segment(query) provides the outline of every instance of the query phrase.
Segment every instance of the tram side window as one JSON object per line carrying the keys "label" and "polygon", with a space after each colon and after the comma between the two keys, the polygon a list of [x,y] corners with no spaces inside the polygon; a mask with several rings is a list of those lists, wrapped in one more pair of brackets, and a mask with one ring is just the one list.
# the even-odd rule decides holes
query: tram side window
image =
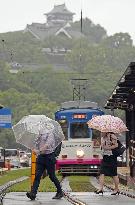
{"label": "tram side window", "polygon": [[60,120],[58,121],[61,126],[63,133],[65,137],[65,140],[68,140],[68,124],[66,120]]}
{"label": "tram side window", "polygon": [[72,123],[74,124],[70,124],[70,136],[72,139],[83,138],[89,138],[90,136],[89,130],[87,124],[85,123]]}
{"label": "tram side window", "polygon": [[95,148],[96,147],[99,147],[101,144],[101,135],[100,131],[93,129],[92,132],[92,139],[94,143]]}

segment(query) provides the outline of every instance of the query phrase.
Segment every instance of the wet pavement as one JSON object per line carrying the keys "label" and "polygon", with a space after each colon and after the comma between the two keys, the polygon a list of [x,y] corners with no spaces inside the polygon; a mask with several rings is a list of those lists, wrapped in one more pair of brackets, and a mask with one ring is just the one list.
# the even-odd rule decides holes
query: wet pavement
{"label": "wet pavement", "polygon": [[37,194],[37,197],[35,201],[32,201],[26,197],[26,193],[24,192],[9,192],[11,193],[7,193],[5,197],[4,196],[3,205],[71,205],[70,201],[69,203],[65,198],[63,198],[59,200],[52,199],[52,197],[56,194],[53,192],[44,192],[44,193],[42,192]]}
{"label": "wet pavement", "polygon": [[[30,199],[26,197],[26,192],[13,192],[7,193],[3,200],[3,205],[72,205],[70,204],[83,205],[109,205],[131,205],[135,204],[135,198],[131,198],[127,196],[123,195],[119,194],[121,195],[112,196],[111,193],[110,189],[104,187],[104,192],[102,197],[102,195],[98,195],[92,192],[72,192],[72,190],[69,184],[69,181],[67,176],[66,179],[65,177],[61,183],[62,187],[62,188],[68,195],[70,200],[72,198],[69,202],[67,197],[63,197],[63,198],[59,200],[53,199],[52,198],[55,194],[55,192],[38,192],[37,197],[35,201],[31,201]],[[98,190],[99,186],[97,179],[95,177],[91,177],[90,179],[90,183],[96,188],[97,188]],[[78,201],[83,203],[74,203]]]}
{"label": "wet pavement", "polygon": [[[70,202],[65,198],[59,199],[61,200],[55,200],[51,198],[56,194],[53,192],[39,192],[35,201],[32,201],[26,197],[26,193],[24,192],[9,192],[11,193],[7,193],[3,201],[3,205],[69,205],[73,204]],[[134,205],[135,203],[135,199],[122,195],[111,196],[111,192],[105,192],[102,197],[102,195],[98,195],[92,192],[71,192],[70,195],[71,196],[75,199],[78,199],[85,204],[90,205],[92,204],[97,205],[128,205]]]}
{"label": "wet pavement", "polygon": [[111,192],[105,192],[102,197],[102,195],[98,195],[94,193],[90,192],[86,192],[82,193],[75,193],[75,197],[84,202],[85,204],[90,205],[94,204],[95,205],[123,205],[131,205],[135,204],[135,199],[130,198],[126,196],[120,194],[120,195],[113,196],[112,197]]}

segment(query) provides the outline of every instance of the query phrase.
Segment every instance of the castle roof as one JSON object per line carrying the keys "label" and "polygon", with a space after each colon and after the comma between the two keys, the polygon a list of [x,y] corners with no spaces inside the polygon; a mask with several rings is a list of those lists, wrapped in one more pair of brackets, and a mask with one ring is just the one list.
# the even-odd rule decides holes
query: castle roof
{"label": "castle roof", "polygon": [[55,36],[59,35],[60,33],[64,33],[67,37],[72,38],[77,38],[84,37],[84,35],[80,32],[76,30],[71,27],[66,26],[64,27],[55,26],[51,27],[47,27],[46,24],[34,23],[30,24],[32,25],[27,25],[26,30],[33,34],[36,38],[42,40],[52,35]]}
{"label": "castle roof", "polygon": [[67,8],[65,4],[61,4],[63,5],[54,5],[54,7],[50,12],[46,13],[45,14],[45,15],[56,14],[61,14],[70,15],[74,15],[75,13],[70,12]]}

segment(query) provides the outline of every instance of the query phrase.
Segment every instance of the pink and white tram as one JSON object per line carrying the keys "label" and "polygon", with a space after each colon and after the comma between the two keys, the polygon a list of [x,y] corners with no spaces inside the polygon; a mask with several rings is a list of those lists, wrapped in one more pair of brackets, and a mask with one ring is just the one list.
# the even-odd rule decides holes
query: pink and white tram
{"label": "pink and white tram", "polygon": [[56,168],[62,175],[75,174],[98,174],[101,161],[100,140],[100,134],[98,131],[89,129],[87,123],[93,116],[98,115],[102,115],[105,113],[100,109],[98,108],[97,103],[88,101],[68,101],[70,102],[66,102],[62,103],[61,109],[55,113],[55,120],[59,122],[62,128],[63,132],[65,136],[65,139],[62,144],[61,152],[58,158],[57,159]]}

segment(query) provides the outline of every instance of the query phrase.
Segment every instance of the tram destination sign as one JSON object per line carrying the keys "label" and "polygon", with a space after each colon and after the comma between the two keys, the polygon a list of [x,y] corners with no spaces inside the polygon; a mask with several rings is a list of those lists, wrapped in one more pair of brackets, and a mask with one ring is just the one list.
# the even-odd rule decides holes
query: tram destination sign
{"label": "tram destination sign", "polygon": [[86,118],[86,114],[82,114],[78,113],[80,114],[76,113],[78,114],[73,114],[73,119],[85,119]]}
{"label": "tram destination sign", "polygon": [[11,128],[12,127],[11,120],[11,110],[8,108],[4,108],[0,109],[0,128]]}

